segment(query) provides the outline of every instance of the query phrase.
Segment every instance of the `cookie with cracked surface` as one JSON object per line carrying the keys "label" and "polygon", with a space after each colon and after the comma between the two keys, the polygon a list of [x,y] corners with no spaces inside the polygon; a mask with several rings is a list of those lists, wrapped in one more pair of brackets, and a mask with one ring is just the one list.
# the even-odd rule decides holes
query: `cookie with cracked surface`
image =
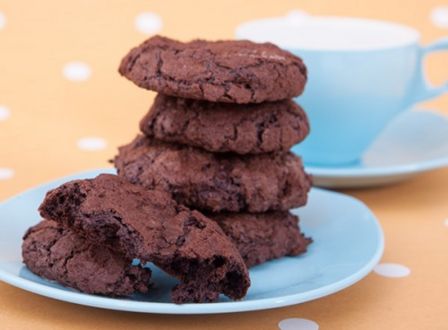
{"label": "cookie with cracked surface", "polygon": [[292,98],[302,94],[307,78],[307,70],[302,60],[294,55],[270,43],[256,43],[245,40],[212,41],[198,40],[187,42],[182,42],[159,36],[154,36],[131,50],[123,59],[119,68],[119,73],[132,81],[138,86],[161,93],[173,96],[217,102],[242,103],[258,103]]}
{"label": "cookie with cracked surface", "polygon": [[172,290],[172,300],[177,303],[215,301],[221,292],[233,299],[240,299],[244,297],[250,284],[247,268],[238,251],[216,223],[200,213],[179,205],[164,191],[150,191],[115,175],[104,174],[92,179],[71,181],[47,193],[46,197],[39,209],[42,216],[60,223],[82,234],[89,240],[112,247],[129,258],[137,258],[143,263],[152,262],[166,272],[178,278],[182,282]]}
{"label": "cookie with cracked surface", "polygon": [[207,214],[208,217],[216,221],[238,249],[247,266],[250,267],[263,263],[269,260],[287,256],[296,256],[305,252],[308,245],[313,241],[302,233],[298,224],[300,218],[287,211],[274,211],[263,213],[229,213]]}
{"label": "cookie with cracked surface", "polygon": [[226,211],[235,212],[264,212],[270,210],[285,210],[304,205],[307,200],[307,194],[311,185],[310,177],[305,173],[300,158],[290,153],[282,153],[251,155],[238,155],[226,153],[209,153],[201,149],[166,143],[139,135],[129,144],[119,148],[119,152],[114,161],[119,175],[134,183],[145,187],[150,190],[157,188],[171,193],[174,199],[180,203],[198,209],[214,212]]}
{"label": "cookie with cracked surface", "polygon": [[309,124],[306,116],[301,107],[291,100],[242,105],[225,103],[218,103],[171,97],[162,94],[158,94],[149,112],[140,122],[140,129],[146,135],[167,142],[174,142],[201,148],[211,152],[234,152],[240,154],[256,154],[273,152],[286,151],[304,139],[309,131]]}
{"label": "cookie with cracked surface", "polygon": [[70,228],[65,228],[53,221],[44,220],[28,230],[23,238],[22,251],[23,261],[32,272],[49,280],[54,280],[65,286],[71,287],[85,293],[109,296],[128,296],[136,292],[147,293],[151,274],[149,269],[138,266],[132,266],[132,260],[105,247],[95,244],[76,234]]}

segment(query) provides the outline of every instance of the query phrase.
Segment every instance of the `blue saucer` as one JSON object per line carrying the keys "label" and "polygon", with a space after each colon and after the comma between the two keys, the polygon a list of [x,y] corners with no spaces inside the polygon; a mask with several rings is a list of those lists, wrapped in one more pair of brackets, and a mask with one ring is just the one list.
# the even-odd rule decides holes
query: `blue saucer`
{"label": "blue saucer", "polygon": [[324,187],[339,188],[377,186],[401,181],[427,171],[448,166],[448,117],[429,111],[409,111],[404,113],[391,122],[363,156],[359,163],[346,166],[335,167],[331,166],[327,167],[310,165],[305,164],[306,170],[313,175],[315,185]]}
{"label": "blue saucer", "polygon": [[217,303],[175,305],[169,302],[169,291],[176,281],[153,266],[153,281],[156,285],[148,295],[136,295],[126,299],[109,298],[85,294],[76,291],[45,280],[31,273],[21,262],[21,247],[22,237],[27,228],[38,222],[40,218],[36,210],[48,190],[72,179],[95,177],[98,173],[113,172],[109,169],[99,169],[60,179],[27,191],[0,204],[0,279],[14,286],[45,296],[78,304],[109,309],[151,313],[180,314],[200,314],[236,312],[266,309],[301,303],[331,294],[350,286],[367,275],[379,260],[383,251],[383,234],[379,224],[370,210],[361,202],[351,197],[338,193],[315,189],[311,191],[308,206],[292,211],[300,215],[302,227],[305,233],[315,239],[307,253],[297,257],[286,257],[252,268],[250,272],[252,283],[247,296],[241,301],[233,302],[222,296]]}

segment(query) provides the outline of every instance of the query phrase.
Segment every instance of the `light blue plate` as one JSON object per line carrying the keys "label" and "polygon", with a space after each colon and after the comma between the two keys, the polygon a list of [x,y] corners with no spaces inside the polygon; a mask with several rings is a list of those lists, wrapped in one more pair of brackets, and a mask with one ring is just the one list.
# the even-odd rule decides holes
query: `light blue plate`
{"label": "light blue plate", "polygon": [[420,173],[448,166],[448,117],[429,111],[408,111],[399,116],[387,126],[383,132],[363,156],[360,163],[347,166],[306,166],[307,172],[313,175],[314,184],[322,187],[341,188],[375,186],[402,181]]}
{"label": "light blue plate", "polygon": [[136,295],[128,299],[108,298],[80,293],[45,280],[31,273],[21,262],[21,246],[22,236],[27,228],[39,221],[39,216],[36,210],[48,190],[72,179],[93,177],[102,172],[112,172],[108,169],[91,171],[60,179],[27,191],[0,204],[0,279],[14,286],[48,297],[79,304],[109,309],[151,313],[180,314],[201,314],[238,312],[274,308],[301,303],[322,297],[346,288],[366,276],[380,259],[384,245],[381,227],[370,210],[361,202],[351,197],[338,193],[317,189],[311,190],[308,206],[292,211],[300,215],[302,227],[305,233],[313,237],[314,241],[305,255],[297,257],[287,257],[252,268],[250,272],[252,284],[245,299],[237,302],[232,302],[223,296],[218,303],[176,305],[169,302],[169,290],[177,282],[153,266],[154,273],[153,280],[157,286],[147,295]]}

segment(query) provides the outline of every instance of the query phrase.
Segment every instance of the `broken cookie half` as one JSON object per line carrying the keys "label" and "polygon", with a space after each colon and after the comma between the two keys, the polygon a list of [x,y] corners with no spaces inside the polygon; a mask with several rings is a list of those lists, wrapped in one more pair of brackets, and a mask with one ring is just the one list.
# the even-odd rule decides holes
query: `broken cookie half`
{"label": "broken cookie half", "polygon": [[250,284],[247,268],[237,249],[217,224],[200,213],[179,205],[171,199],[170,195],[161,191],[150,191],[130,183],[124,179],[114,175],[103,174],[93,179],[71,181],[49,192],[39,209],[43,217],[54,221],[84,237],[89,241],[112,250],[128,259],[138,259],[143,263],[152,262],[166,272],[178,278],[182,282],[172,290],[172,300],[176,303],[216,301],[221,292],[234,300],[244,298]]}
{"label": "broken cookie half", "polygon": [[89,241],[75,233],[70,228],[66,228],[53,221],[44,220],[27,230],[23,238],[22,251],[23,261],[32,272],[49,280],[56,281],[61,284],[86,293],[117,297],[130,295],[134,293],[147,293],[151,275],[151,271],[138,265],[132,265],[132,260],[108,248]]}

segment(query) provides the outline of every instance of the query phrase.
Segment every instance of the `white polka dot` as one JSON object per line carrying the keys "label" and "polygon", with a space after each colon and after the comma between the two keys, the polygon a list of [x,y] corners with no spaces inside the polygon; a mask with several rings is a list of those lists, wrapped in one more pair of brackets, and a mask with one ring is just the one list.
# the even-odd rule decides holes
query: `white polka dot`
{"label": "white polka dot", "polygon": [[107,145],[107,141],[102,138],[96,137],[86,137],[78,140],[77,145],[81,150],[90,151],[95,151],[105,149]]}
{"label": "white polka dot", "polygon": [[10,111],[6,106],[0,105],[0,121],[2,121],[8,119],[10,116]]}
{"label": "white polka dot", "polygon": [[156,33],[160,31],[162,27],[162,20],[160,16],[154,13],[150,12],[145,12],[138,14],[134,21],[135,27],[139,32],[146,34],[152,34]]}
{"label": "white polka dot", "polygon": [[290,319],[285,319],[279,322],[278,326],[279,326],[280,330],[317,330],[319,329],[319,325],[315,322],[310,320],[299,318],[288,318]]}
{"label": "white polka dot", "polygon": [[8,168],[0,168],[0,180],[6,180],[12,178],[14,175],[14,171],[12,169]]}
{"label": "white polka dot", "polygon": [[6,19],[5,15],[1,12],[0,13],[0,30],[3,29],[6,24]]}
{"label": "white polka dot", "polygon": [[376,273],[379,275],[386,277],[395,278],[405,277],[410,275],[411,271],[409,268],[403,265],[394,263],[382,263],[375,266],[374,271]]}
{"label": "white polka dot", "polygon": [[436,26],[440,28],[448,28],[448,6],[441,6],[433,9],[430,16],[432,23]]}
{"label": "white polka dot", "polygon": [[444,224],[447,228],[448,227],[448,218],[444,220]]}
{"label": "white polka dot", "polygon": [[78,61],[74,61],[66,64],[63,69],[63,74],[68,80],[75,81],[84,81],[88,79],[91,75],[91,70],[90,68],[86,63]]}

